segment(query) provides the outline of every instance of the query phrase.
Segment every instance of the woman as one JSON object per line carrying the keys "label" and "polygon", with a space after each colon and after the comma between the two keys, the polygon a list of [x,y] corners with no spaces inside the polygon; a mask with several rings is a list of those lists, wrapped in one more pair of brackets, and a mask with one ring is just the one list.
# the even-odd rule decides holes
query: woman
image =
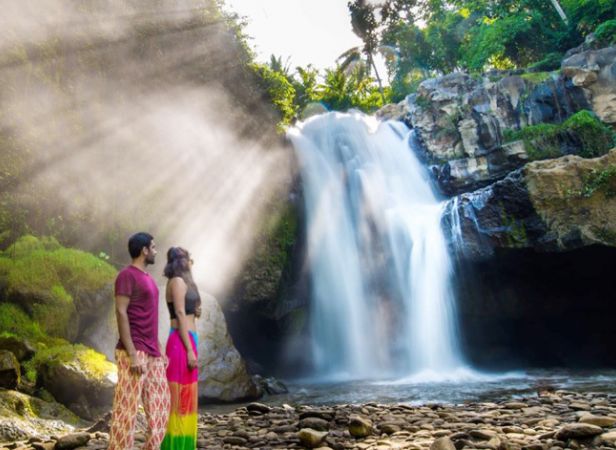
{"label": "woman", "polygon": [[169,360],[167,375],[171,396],[171,406],[167,432],[161,446],[162,450],[196,450],[197,430],[197,383],[198,379],[197,356],[197,347],[198,339],[195,320],[199,315],[201,301],[198,291],[191,274],[192,260],[187,250],[180,247],[171,247],[167,253],[167,263],[164,270],[164,276],[168,278],[166,289],[166,298],[171,320],[171,329],[166,348],[166,354]]}

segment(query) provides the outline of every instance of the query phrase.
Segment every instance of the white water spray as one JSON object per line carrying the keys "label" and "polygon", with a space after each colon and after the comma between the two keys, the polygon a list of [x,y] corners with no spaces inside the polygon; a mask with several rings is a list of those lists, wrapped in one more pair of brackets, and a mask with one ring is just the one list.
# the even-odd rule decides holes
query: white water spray
{"label": "white water spray", "polygon": [[312,353],[317,374],[327,378],[368,378],[417,374],[441,376],[462,367],[455,324],[454,298],[450,283],[452,268],[440,222],[443,208],[433,192],[427,174],[409,146],[414,144],[408,129],[399,122],[381,122],[360,113],[328,113],[309,119],[289,132],[297,152],[303,181],[308,233],[308,253],[311,275],[311,321]]}

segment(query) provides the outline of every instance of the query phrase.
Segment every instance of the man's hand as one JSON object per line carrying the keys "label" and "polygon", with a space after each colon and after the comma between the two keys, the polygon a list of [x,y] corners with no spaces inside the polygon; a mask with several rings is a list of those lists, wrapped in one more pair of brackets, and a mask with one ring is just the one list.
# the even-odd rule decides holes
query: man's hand
{"label": "man's hand", "polygon": [[137,353],[129,355],[130,363],[130,372],[136,375],[142,375],[145,371],[145,364],[144,362],[139,360]]}

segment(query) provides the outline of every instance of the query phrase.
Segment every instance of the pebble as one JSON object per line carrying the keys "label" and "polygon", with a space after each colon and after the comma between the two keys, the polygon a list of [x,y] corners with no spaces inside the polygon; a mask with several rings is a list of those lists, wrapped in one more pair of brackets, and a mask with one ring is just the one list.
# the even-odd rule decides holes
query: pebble
{"label": "pebble", "polygon": [[[485,402],[459,405],[435,404],[416,406],[400,404],[383,405],[374,403],[359,405],[313,406],[271,406],[260,403],[252,403],[226,415],[206,413],[199,415],[197,449],[291,449],[314,448],[322,450],[386,450],[396,449],[419,450],[553,450],[616,449],[616,396],[605,394],[584,394],[562,391],[499,403]],[[66,436],[28,436],[18,441],[0,444],[0,450],[104,450],[108,444],[109,434],[98,431],[94,433],[75,432]],[[135,447],[140,449],[145,435],[143,429],[137,430]]]}
{"label": "pebble", "polygon": [[601,427],[610,427],[616,424],[616,418],[603,416],[598,416],[589,414],[587,415],[583,415],[578,422],[595,425]]}

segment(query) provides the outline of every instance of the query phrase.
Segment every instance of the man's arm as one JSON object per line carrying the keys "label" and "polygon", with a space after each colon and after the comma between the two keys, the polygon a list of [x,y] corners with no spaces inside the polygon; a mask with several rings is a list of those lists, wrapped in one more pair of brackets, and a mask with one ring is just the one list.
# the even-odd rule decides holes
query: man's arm
{"label": "man's arm", "polygon": [[117,324],[121,341],[130,358],[131,371],[132,371],[138,374],[142,374],[144,370],[143,363],[140,363],[137,358],[137,352],[131,337],[130,330],[130,326],[127,311],[130,300],[128,296],[118,295],[115,297],[116,303],[115,301],[116,308],[115,308]]}

